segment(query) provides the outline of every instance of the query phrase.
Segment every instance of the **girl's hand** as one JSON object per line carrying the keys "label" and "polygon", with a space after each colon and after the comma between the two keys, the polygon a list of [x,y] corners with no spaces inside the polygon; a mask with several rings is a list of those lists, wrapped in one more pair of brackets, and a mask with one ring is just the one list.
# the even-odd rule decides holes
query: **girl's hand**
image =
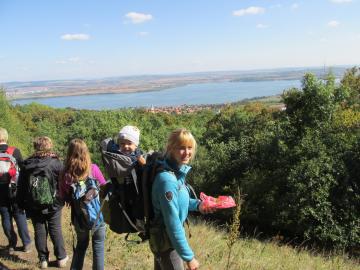
{"label": "girl's hand", "polygon": [[187,262],[186,261],[186,266],[188,270],[195,270],[199,269],[199,263],[194,257],[191,261]]}

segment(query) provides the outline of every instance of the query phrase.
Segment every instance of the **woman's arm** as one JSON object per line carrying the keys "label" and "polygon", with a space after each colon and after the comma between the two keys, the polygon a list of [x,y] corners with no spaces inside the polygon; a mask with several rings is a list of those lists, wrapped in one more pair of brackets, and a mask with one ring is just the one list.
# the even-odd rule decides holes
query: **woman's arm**
{"label": "woman's arm", "polygon": [[158,175],[158,181],[155,180],[154,186],[155,184],[156,186],[154,190],[156,192],[155,196],[159,199],[160,205],[160,210],[162,214],[167,232],[173,246],[183,260],[189,262],[194,258],[194,254],[187,241],[184,228],[179,216],[178,193],[178,187],[177,182],[174,176],[169,173],[165,172]]}
{"label": "woman's arm", "polygon": [[201,201],[198,199],[196,199],[190,198],[189,205],[189,210],[192,211],[199,211],[199,206]]}

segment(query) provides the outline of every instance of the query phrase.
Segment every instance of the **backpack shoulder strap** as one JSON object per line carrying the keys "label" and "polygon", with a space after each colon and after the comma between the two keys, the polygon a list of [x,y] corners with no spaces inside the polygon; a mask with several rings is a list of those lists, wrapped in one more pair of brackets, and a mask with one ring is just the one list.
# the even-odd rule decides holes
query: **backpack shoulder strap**
{"label": "backpack shoulder strap", "polygon": [[8,146],[7,150],[4,152],[6,153],[13,156],[13,154],[16,148],[11,146]]}
{"label": "backpack shoulder strap", "polygon": [[1,152],[0,154],[0,158],[8,158],[15,166],[17,169],[17,162],[14,156],[11,154],[5,152]]}

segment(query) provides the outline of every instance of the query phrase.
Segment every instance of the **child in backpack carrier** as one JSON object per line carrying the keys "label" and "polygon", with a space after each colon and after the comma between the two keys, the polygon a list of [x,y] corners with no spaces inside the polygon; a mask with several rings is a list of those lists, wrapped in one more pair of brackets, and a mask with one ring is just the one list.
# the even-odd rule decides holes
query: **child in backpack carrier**
{"label": "child in backpack carrier", "polygon": [[110,145],[110,152],[119,153],[124,155],[130,157],[132,162],[136,164],[136,162],[141,166],[145,165],[146,161],[142,155],[142,151],[138,148],[140,137],[140,131],[137,127],[128,125],[129,126],[124,126],[119,132],[118,137],[118,141],[117,139],[118,144],[114,144]]}
{"label": "child in backpack carrier", "polygon": [[106,182],[98,166],[91,163],[90,154],[88,149],[84,141],[80,139],[74,139],[70,142],[60,183],[60,196],[71,205],[71,210],[72,222],[75,228],[77,239],[70,270],[82,270],[84,259],[91,235],[92,240],[93,258],[93,270],[104,270],[104,246],[106,230],[105,224],[103,218],[99,197],[99,186],[104,185]]}
{"label": "child in backpack carrier", "polygon": [[112,194],[109,203],[109,215],[105,217],[105,221],[110,225],[110,229],[118,233],[126,233],[139,231],[143,231],[143,200],[141,190],[142,188],[141,183],[142,171],[146,161],[139,147],[140,131],[137,127],[128,125],[120,130],[117,137],[117,142],[107,138],[102,144],[102,155],[104,164],[108,174],[111,178]]}

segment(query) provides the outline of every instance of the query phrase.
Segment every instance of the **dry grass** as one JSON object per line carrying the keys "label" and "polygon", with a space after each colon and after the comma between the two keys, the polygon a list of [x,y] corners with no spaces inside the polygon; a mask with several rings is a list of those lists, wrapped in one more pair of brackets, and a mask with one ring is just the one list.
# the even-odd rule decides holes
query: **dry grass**
{"label": "dry grass", "polygon": [[[234,270],[256,270],[260,269],[269,270],[277,270],[281,269],[292,270],[360,270],[360,265],[343,255],[326,256],[312,253],[307,251],[286,246],[281,246],[276,242],[261,242],[257,240],[248,238],[250,239],[241,239],[232,245],[232,251],[229,265],[229,269]],[[190,244],[193,248],[196,255],[201,264],[201,269],[214,270],[222,270],[226,269],[229,250],[227,241],[228,236],[224,231],[202,221],[194,220],[191,229],[192,236],[190,240]],[[108,230],[105,246],[105,252],[106,256],[105,261],[106,269],[111,270],[119,269],[124,270],[152,269],[153,263],[153,258],[147,243],[139,244],[131,243],[124,241],[124,235],[119,235]],[[10,269],[22,270],[29,269],[37,269],[37,255],[35,249],[31,253],[27,254],[18,251],[12,258],[7,258],[4,254],[0,256],[1,263]],[[71,258],[72,252],[72,237],[71,228],[69,224],[69,210],[65,208],[63,218],[63,229],[66,246],[68,252]],[[89,247],[87,254],[84,270],[91,269],[91,247]],[[3,234],[0,234],[0,246],[4,246],[7,244]],[[50,242],[49,248],[52,252],[52,246]],[[28,227],[32,230],[31,223]],[[56,269],[51,266],[50,269]]]}

